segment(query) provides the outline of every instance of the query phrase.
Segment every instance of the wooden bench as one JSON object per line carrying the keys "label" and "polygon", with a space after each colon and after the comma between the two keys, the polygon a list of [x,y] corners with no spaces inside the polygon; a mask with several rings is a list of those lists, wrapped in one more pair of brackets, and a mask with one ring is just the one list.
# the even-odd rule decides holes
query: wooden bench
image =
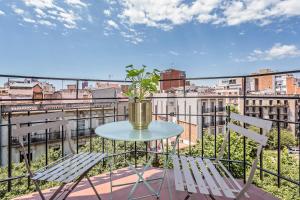
{"label": "wooden bench", "polygon": [[[98,153],[82,153],[76,154],[72,147],[70,143],[70,135],[67,136],[68,145],[70,150],[72,153],[41,169],[35,172],[31,171],[23,141],[23,137],[35,132],[40,131],[52,129],[60,129],[62,134],[64,132],[64,128],[67,124],[67,122],[64,118],[64,112],[52,112],[54,113],[39,114],[28,116],[21,116],[12,118],[11,123],[16,125],[16,129],[13,129],[13,135],[19,137],[19,141],[27,170],[30,178],[34,183],[38,192],[43,200],[45,200],[45,198],[39,187],[39,181],[56,182],[60,183],[60,186],[58,188],[48,200],[61,199],[66,199],[67,197],[84,177],[86,178],[93,189],[98,199],[101,199],[93,184],[87,175],[90,170],[103,159],[106,157],[106,154]],[[21,126],[25,124],[27,126]],[[28,124],[32,124],[29,127]],[[36,122],[33,124],[31,123]]]}
{"label": "wooden bench", "polygon": [[[252,117],[231,113],[230,122],[228,122],[226,131],[219,155],[215,160],[203,159],[200,157],[182,156],[172,155],[172,159],[174,168],[175,186],[176,190],[187,192],[187,195],[185,199],[189,199],[191,195],[200,192],[201,194],[208,195],[212,197],[223,197],[235,199],[239,199],[244,196],[249,197],[247,191],[252,182],[262,148],[267,144],[266,132],[270,131],[273,122]],[[242,187],[233,177],[220,160],[222,159],[228,140],[228,135],[230,130],[242,135],[252,140],[258,144],[256,153],[256,157],[253,162],[250,170],[250,174],[245,185]],[[259,134],[252,130],[240,126],[241,123],[257,127],[263,129],[263,135]]]}

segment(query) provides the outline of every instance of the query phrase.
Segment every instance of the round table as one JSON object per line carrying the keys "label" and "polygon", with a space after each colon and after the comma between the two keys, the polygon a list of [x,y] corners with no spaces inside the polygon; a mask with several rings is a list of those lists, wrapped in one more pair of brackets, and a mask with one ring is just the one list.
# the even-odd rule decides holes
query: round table
{"label": "round table", "polygon": [[[183,132],[184,130],[181,126],[172,122],[160,121],[152,121],[149,125],[148,129],[142,130],[135,130],[132,126],[129,121],[119,121],[117,122],[107,123],[96,128],[95,133],[99,136],[107,139],[119,141],[138,142],[147,142],[167,139],[169,138],[176,137],[175,143],[171,152],[171,154],[174,154],[178,143],[179,137]],[[138,178],[128,196],[128,199],[131,199],[133,194],[137,187],[139,183],[144,183],[147,188],[151,194],[150,196],[155,196],[159,198],[162,185],[164,180],[168,165],[169,157],[165,159],[164,166],[163,174],[161,178],[161,182],[158,191],[156,191],[149,185],[148,181],[152,180],[147,180],[143,177],[145,170],[147,170],[152,163],[154,156],[154,152],[149,160],[140,172],[127,160],[126,161],[132,171],[133,171],[137,174]],[[113,185],[111,180],[111,196],[112,194],[112,187],[116,187],[121,185]],[[164,155],[164,149],[162,145],[162,152]],[[110,178],[112,175],[112,169],[110,172]],[[148,197],[148,195],[138,198]],[[111,160],[110,169],[111,169],[112,162]],[[123,186],[125,184],[120,184]]]}
{"label": "round table", "polygon": [[133,142],[151,141],[165,139],[177,136],[183,132],[183,128],[179,125],[171,122],[161,121],[152,121],[147,129],[143,130],[135,130],[132,126],[129,121],[120,121],[118,122],[114,122],[105,124],[100,126],[96,128],[95,132],[97,135],[107,139],[121,141],[135,141]]}

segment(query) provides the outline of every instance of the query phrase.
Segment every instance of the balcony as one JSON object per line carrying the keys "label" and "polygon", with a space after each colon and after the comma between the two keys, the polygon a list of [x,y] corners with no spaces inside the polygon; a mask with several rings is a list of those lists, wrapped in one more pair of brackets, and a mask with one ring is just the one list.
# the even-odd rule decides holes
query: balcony
{"label": "balcony", "polygon": [[[115,155],[116,173],[115,181],[133,181],[136,177],[127,169],[124,160],[129,159],[138,165],[146,161],[149,152],[145,143],[133,143],[121,141],[109,141],[103,138],[95,137],[94,128],[100,124],[127,119],[126,98],[122,97],[93,97],[86,99],[74,96],[73,98],[61,99],[44,99],[42,104],[32,103],[32,99],[10,100],[0,100],[1,105],[1,134],[6,136],[9,140],[2,140],[2,163],[0,184],[1,188],[0,198],[10,198],[20,196],[16,199],[28,199],[37,198],[37,194],[33,192],[32,182],[28,181],[24,172],[19,169],[24,166],[18,163],[19,155],[18,139],[11,136],[15,125],[10,122],[11,116],[28,114],[33,115],[39,113],[65,110],[68,116],[67,120],[72,124],[70,128],[71,137],[78,151],[104,151],[105,146],[109,148],[109,153]],[[287,150],[289,145],[297,146],[299,134],[299,118],[285,120],[287,128],[281,127],[282,121],[275,119],[265,119],[273,122],[273,127],[268,144],[261,156],[255,179],[249,192],[250,199],[275,199],[274,196],[281,198],[285,197],[290,198],[285,191],[289,191],[296,199],[298,194],[297,187],[299,187],[299,154],[290,155]],[[181,155],[202,156],[206,158],[214,159],[220,148],[219,142],[224,140],[223,134],[209,134],[206,128],[223,127],[233,111],[230,106],[213,108],[205,108],[199,113],[188,104],[180,103],[178,112],[168,114],[165,108],[159,105],[167,105],[156,101],[157,99],[164,100],[164,98],[157,98],[153,95],[153,119],[174,120],[185,128],[177,154]],[[49,132],[47,140],[45,134],[32,134],[29,141],[25,137],[24,142],[33,155],[40,153],[46,155],[32,158],[32,166],[38,165],[42,166],[53,161],[59,157],[54,157],[66,151],[60,132]],[[234,133],[229,134],[229,144],[226,148],[226,159],[221,160],[240,182],[244,181],[249,170],[249,165],[254,158],[243,156],[250,151],[248,146],[251,142],[236,137]],[[109,192],[109,180],[107,164],[103,161],[93,173],[93,181],[97,186],[98,191],[107,199]],[[161,173],[161,164],[170,153],[170,143],[165,143],[166,154],[158,153],[152,168],[146,172],[147,176],[155,176]],[[94,199],[93,193],[85,180],[71,196],[72,199]],[[115,189],[113,195],[121,200],[131,187],[125,187]],[[186,94],[186,99],[195,99],[208,98],[202,94],[190,97]],[[235,98],[240,101],[253,98],[247,94]],[[167,199],[168,191],[164,182],[162,199]],[[223,98],[224,102],[234,97],[218,95],[217,99]],[[274,99],[273,96],[262,95],[254,98],[269,99]],[[173,191],[177,199],[182,199],[182,193]],[[202,123],[206,119],[216,119],[217,123],[212,122]],[[66,79],[79,84],[82,79]],[[295,100],[299,96],[288,96],[288,100]],[[48,194],[52,192],[48,185],[44,185]],[[66,81],[62,78],[57,79],[53,77],[49,80]],[[246,111],[246,104],[238,112]],[[80,120],[85,120],[85,126],[80,125]],[[91,79],[90,82],[99,82],[104,81]],[[193,143],[186,138],[196,138]],[[142,187],[137,193],[145,193]],[[208,197],[199,196],[195,199],[203,199]],[[32,144],[35,144],[38,150],[33,149]],[[175,178],[169,173],[172,180]],[[20,77],[24,79],[33,77]],[[244,76],[246,80],[250,77]],[[182,97],[171,97],[181,99]],[[53,146],[56,150],[52,151]]]}
{"label": "balcony", "polygon": [[[23,140],[24,145],[33,144],[39,144],[44,143],[46,142],[46,133],[41,133],[43,134],[35,134],[30,136],[30,142],[28,142],[28,137],[24,137]],[[62,140],[61,132],[57,132],[58,131],[54,132],[50,132],[47,134],[48,136],[48,141],[49,143],[56,142]],[[15,146],[19,146],[19,138],[15,137],[12,137],[12,145]],[[64,140],[65,138],[65,132],[64,134]]]}
{"label": "balcony", "polygon": [[71,137],[72,139],[76,139],[77,136],[81,138],[86,137],[95,136],[95,134],[94,129],[78,129],[78,131],[76,130],[71,130]]}

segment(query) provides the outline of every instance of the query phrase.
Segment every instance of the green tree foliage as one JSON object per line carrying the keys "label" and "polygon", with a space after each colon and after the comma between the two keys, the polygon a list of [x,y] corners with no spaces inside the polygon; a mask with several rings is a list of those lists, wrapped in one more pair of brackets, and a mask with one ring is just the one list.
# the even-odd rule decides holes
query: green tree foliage
{"label": "green tree foliage", "polygon": [[[296,139],[293,134],[289,131],[285,129],[284,129],[280,131],[280,146],[281,148],[288,147],[292,147],[296,145]],[[272,129],[268,134],[269,139],[268,142],[268,148],[273,150],[277,149],[278,145],[278,134],[277,129]]]}

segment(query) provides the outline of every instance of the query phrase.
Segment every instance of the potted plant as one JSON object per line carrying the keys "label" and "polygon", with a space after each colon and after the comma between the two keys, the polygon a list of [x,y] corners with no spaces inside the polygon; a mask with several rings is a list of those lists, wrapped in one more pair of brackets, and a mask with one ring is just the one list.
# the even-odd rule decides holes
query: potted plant
{"label": "potted plant", "polygon": [[151,72],[146,72],[147,67],[143,65],[141,69],[134,68],[133,64],[126,66],[127,76],[126,74],[126,79],[131,81],[131,85],[129,85],[128,90],[125,95],[129,97],[128,110],[128,114],[129,120],[132,125],[134,129],[142,130],[143,129],[147,129],[149,124],[152,120],[152,106],[151,99],[147,98],[157,91],[158,84],[160,79],[159,70],[155,69]]}

